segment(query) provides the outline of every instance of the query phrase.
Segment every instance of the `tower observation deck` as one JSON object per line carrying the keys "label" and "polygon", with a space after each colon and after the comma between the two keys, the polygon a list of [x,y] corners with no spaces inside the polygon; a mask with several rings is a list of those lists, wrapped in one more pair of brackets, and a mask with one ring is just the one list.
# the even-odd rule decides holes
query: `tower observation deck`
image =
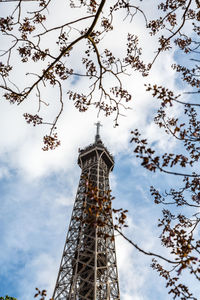
{"label": "tower observation deck", "polygon": [[115,246],[113,223],[111,209],[111,201],[109,196],[109,174],[112,170],[114,166],[114,162],[113,158],[101,141],[99,133],[100,124],[98,121],[97,126],[97,131],[94,144],[92,144],[80,151],[78,159],[78,164],[82,171],[75,200],[70,223],[58,274],[56,284],[53,295],[53,300],[120,300]]}

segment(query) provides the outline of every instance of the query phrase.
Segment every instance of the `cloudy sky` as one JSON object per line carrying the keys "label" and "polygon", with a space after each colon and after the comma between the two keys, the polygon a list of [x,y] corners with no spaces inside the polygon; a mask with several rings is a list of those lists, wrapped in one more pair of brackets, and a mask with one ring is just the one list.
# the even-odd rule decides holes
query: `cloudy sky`
{"label": "cloudy sky", "polygon": [[[58,124],[58,133],[61,140],[61,146],[54,151],[45,152],[41,150],[42,146],[42,137],[49,128],[38,126],[34,128],[24,122],[23,112],[37,112],[37,105],[32,101],[28,101],[19,106],[13,106],[1,99],[0,106],[0,187],[1,195],[0,234],[1,238],[0,249],[0,296],[8,295],[16,297],[20,300],[29,300],[33,299],[35,287],[48,290],[48,297],[51,297],[55,283],[74,200],[81,170],[77,165],[78,149],[86,146],[94,141],[95,131],[94,124],[99,119],[103,125],[101,129],[101,137],[105,145],[115,157],[115,167],[110,177],[112,193],[116,198],[113,205],[116,209],[122,207],[129,210],[128,219],[129,227],[126,232],[127,236],[145,249],[164,254],[165,250],[159,244],[159,231],[156,225],[158,219],[161,215],[161,208],[155,206],[149,192],[149,185],[156,185],[163,189],[175,180],[159,174],[151,174],[141,168],[133,153],[133,147],[130,143],[130,130],[137,128],[141,128],[145,136],[161,151],[167,148],[172,150],[177,145],[153,124],[153,115],[158,104],[145,92],[144,83],[150,83],[165,84],[179,93],[182,88],[177,80],[176,75],[170,67],[179,57],[172,51],[158,59],[148,78],[144,78],[136,72],[125,78],[125,83],[133,95],[133,99],[130,104],[131,109],[124,112],[125,116],[120,118],[118,127],[114,129],[113,116],[106,118],[101,114],[98,119],[94,108],[85,113],[79,113],[74,107],[72,102],[66,100],[63,113]],[[150,267],[151,259],[142,255],[123,239],[117,236],[116,240],[121,300],[160,300],[171,300],[165,288],[165,283]],[[118,41],[119,32],[123,33],[128,25],[134,33],[141,36],[141,45],[145,48],[144,57],[146,61],[150,60],[155,49],[155,41],[149,38],[144,28],[143,18],[138,16],[131,24],[129,20],[120,24],[111,39],[104,39],[108,46],[112,46],[116,54],[121,52],[124,46],[122,42]],[[76,15],[72,17],[64,0],[53,1],[49,13],[51,22],[58,24],[62,19],[73,20]],[[54,102],[54,92],[47,90],[45,96],[50,104],[42,113],[48,118],[53,118],[53,114],[58,107]],[[75,78],[66,84],[70,88],[76,86],[80,89],[84,89],[84,80]],[[15,3],[0,3],[0,14],[5,15],[14,7]],[[22,77],[20,63],[16,59],[16,65],[20,67],[15,72],[16,80],[20,86],[27,80]],[[69,67],[73,66],[80,55],[82,44],[76,48],[69,63]],[[25,3],[24,7],[32,8],[35,4]],[[7,42],[2,39],[4,48]]]}

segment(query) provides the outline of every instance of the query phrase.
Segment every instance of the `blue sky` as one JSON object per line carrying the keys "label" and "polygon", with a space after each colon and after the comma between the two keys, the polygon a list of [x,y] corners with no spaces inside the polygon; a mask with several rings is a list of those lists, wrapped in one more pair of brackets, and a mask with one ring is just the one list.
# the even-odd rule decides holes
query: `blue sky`
{"label": "blue sky", "polygon": [[[53,282],[49,283],[48,278],[44,278],[39,272],[46,274],[53,268],[52,276],[55,280],[61,254],[72,208],[72,203],[75,196],[71,191],[78,184],[79,174],[79,170],[75,171],[76,176],[73,175],[75,182],[73,188],[68,184],[69,172],[63,172],[48,176],[39,180],[34,180],[28,183],[19,176],[14,170],[10,169],[10,177],[1,180],[1,200],[2,206],[1,229],[2,242],[1,253],[1,295],[7,294],[18,297],[18,299],[28,299],[23,294],[23,287],[29,286],[29,296],[34,293],[34,287],[38,286],[45,289],[47,284],[53,285]],[[117,197],[114,201],[113,206],[117,208],[121,206],[130,210],[129,217],[134,224],[134,230],[130,229],[130,236],[133,236],[140,244],[145,246],[152,243],[150,235],[145,237],[147,233],[146,224],[146,218],[150,213],[151,217],[159,216],[159,210],[154,207],[154,213],[151,212],[152,204],[149,195],[148,187],[151,181],[147,174],[143,174],[137,175],[144,170],[137,171],[139,168],[130,165],[131,154],[128,158],[126,154],[116,157],[116,165],[110,181],[115,181],[113,190],[113,194]],[[152,285],[157,283],[157,274],[151,274],[148,266],[152,260],[143,257],[135,251],[126,243],[118,239],[118,248],[128,248],[128,258],[131,263],[129,271],[121,269],[124,276],[120,277],[120,266],[119,270],[121,293],[127,292],[127,285],[126,280],[130,281],[130,277],[126,278],[124,273],[130,273],[133,281],[135,275],[137,283],[135,287],[136,291],[140,295],[138,299],[148,299],[154,289]],[[68,205],[66,199],[55,204],[55,200],[58,200],[61,194],[64,198],[69,192],[71,195],[71,203]],[[160,285],[156,290],[157,299],[166,293],[166,299],[170,299],[164,289],[160,289]],[[151,275],[151,284],[144,288],[144,280],[148,280]],[[119,250],[118,257],[123,260],[127,258],[123,256],[123,250]],[[142,228],[145,241],[141,241],[141,232]],[[137,265],[138,260],[142,263],[143,269]],[[47,264],[54,262],[53,267]],[[134,293],[131,286],[129,292]],[[142,178],[144,186],[140,184]],[[139,273],[142,278],[137,278]],[[38,277],[43,279],[39,282]],[[74,169],[78,169],[75,164]],[[130,178],[127,183],[127,177]],[[156,231],[154,227],[154,236]],[[122,258],[119,257],[121,252]],[[138,283],[140,288],[137,287]]]}
{"label": "blue sky", "polygon": [[[66,100],[63,114],[58,124],[58,133],[61,140],[61,147],[52,152],[45,152],[41,151],[42,143],[42,137],[48,129],[40,126],[33,128],[26,124],[22,116],[24,112],[37,112],[37,104],[30,101],[16,107],[1,101],[0,106],[0,139],[0,192],[1,196],[0,233],[1,238],[0,255],[0,296],[8,295],[16,297],[20,300],[32,300],[36,287],[47,290],[50,299],[54,287],[69,222],[80,176],[80,169],[77,164],[78,148],[83,148],[94,141],[97,112],[92,108],[87,113],[81,114],[75,109],[72,102]],[[127,236],[132,239],[146,250],[162,253],[167,255],[167,251],[161,247],[158,237],[157,219],[161,216],[161,208],[154,205],[148,187],[153,184],[162,189],[174,183],[175,179],[164,175],[150,173],[143,169],[133,153],[133,146],[130,142],[130,131],[135,128],[141,128],[144,135],[161,152],[167,149],[173,151],[177,144],[154,125],[152,117],[159,103],[145,92],[144,83],[166,84],[178,94],[183,87],[179,86],[175,72],[169,68],[178,58],[173,51],[159,58],[151,72],[150,77],[143,79],[139,73],[126,78],[125,83],[133,95],[131,110],[125,111],[126,117],[121,117],[119,127],[114,129],[113,122],[114,117],[106,118],[101,114],[99,118],[103,125],[101,129],[101,136],[104,143],[115,158],[115,167],[110,178],[112,193],[116,198],[113,203],[114,208],[122,207],[129,210],[128,219],[129,227],[126,231]],[[121,295],[121,300],[171,300],[165,288],[165,282],[149,267],[151,259],[140,254],[129,244],[117,235],[116,242]],[[120,27],[121,33],[128,26],[133,27],[136,33],[142,36],[141,45],[147,50],[144,54],[146,60],[150,59],[155,49],[154,39],[150,40],[145,34],[142,18],[137,17],[133,24],[123,22]],[[57,93],[53,90],[45,90],[45,96],[50,104],[48,109],[44,108],[41,113],[50,120],[54,117],[54,112],[58,107],[54,100]],[[76,60],[80,56],[82,44],[76,48],[69,63],[69,67],[77,63],[76,69],[80,70],[80,66]],[[66,85],[66,90],[75,86],[80,90],[85,88],[85,81],[81,78],[77,80],[73,80]],[[115,53],[120,53],[121,49],[117,39],[119,32],[111,38],[105,41],[114,48]],[[14,74],[21,84],[22,73],[26,73],[25,66],[17,69]],[[57,7],[60,19],[65,18],[65,12],[62,8],[65,0],[58,0],[62,2],[61,9]],[[13,4],[0,4],[4,15]],[[50,15],[51,22],[59,22],[58,17],[55,21],[54,14]],[[53,1],[53,11],[55,11],[55,1]]]}

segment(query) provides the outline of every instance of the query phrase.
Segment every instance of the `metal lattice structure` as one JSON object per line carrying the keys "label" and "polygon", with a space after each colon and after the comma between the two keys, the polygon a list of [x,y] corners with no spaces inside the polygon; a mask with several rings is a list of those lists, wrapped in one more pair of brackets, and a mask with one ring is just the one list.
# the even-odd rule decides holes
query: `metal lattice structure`
{"label": "metal lattice structure", "polygon": [[[87,184],[89,182],[95,187],[101,197],[108,195],[109,188],[109,172],[112,171],[114,164],[113,158],[105,147],[100,139],[99,132],[100,123],[97,123],[97,131],[95,143],[80,151],[78,159],[78,163],[82,170],[81,176],[75,201],[71,219],[65,244],[53,297],[54,300],[120,300],[114,236],[113,223],[112,219],[110,197],[107,197],[108,200],[104,202],[104,206],[102,212],[98,217],[103,221],[104,226],[99,226],[93,222],[89,222],[87,218],[92,217],[89,213],[87,209],[97,204],[92,196],[89,196]],[[109,212],[106,215],[103,211]]]}

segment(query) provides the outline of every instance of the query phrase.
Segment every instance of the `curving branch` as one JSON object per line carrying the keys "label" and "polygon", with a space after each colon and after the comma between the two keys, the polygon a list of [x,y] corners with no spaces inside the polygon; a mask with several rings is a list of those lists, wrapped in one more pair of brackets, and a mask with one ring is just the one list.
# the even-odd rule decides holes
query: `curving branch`
{"label": "curving branch", "polygon": [[180,261],[173,261],[166,258],[158,254],[148,251],[148,252],[144,250],[135,243],[122,233],[119,229],[115,228],[116,231],[128,242],[135,248],[140,252],[148,256],[151,256],[156,257],[162,260],[163,260],[168,263],[173,264],[176,266],[174,267],[178,267],[180,263],[182,263],[181,259]]}

